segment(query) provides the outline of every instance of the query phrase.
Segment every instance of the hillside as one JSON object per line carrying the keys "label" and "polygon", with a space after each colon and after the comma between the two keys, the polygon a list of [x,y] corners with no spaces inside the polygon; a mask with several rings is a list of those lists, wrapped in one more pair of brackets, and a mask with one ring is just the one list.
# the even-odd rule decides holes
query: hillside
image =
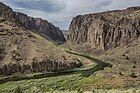
{"label": "hillside", "polygon": [[13,24],[9,21],[6,21],[2,22],[2,20],[6,20],[2,18],[0,20],[1,21],[0,25],[0,66],[0,74],[3,75],[9,75],[13,73],[22,72],[20,73],[29,72],[40,72],[48,70],[49,71],[59,71],[73,68],[78,67],[82,66],[81,65],[80,61],[76,58],[73,57],[69,55],[63,51],[59,49],[51,43],[38,35],[28,30],[25,30],[16,26],[10,26]]}
{"label": "hillside", "polygon": [[[58,48],[50,41],[63,41],[63,38],[58,38],[63,36],[62,32],[57,28],[50,23],[45,20],[39,19],[35,19],[26,15],[13,12],[11,8],[2,3],[0,3],[0,75],[8,75],[20,73],[42,72],[49,71],[56,72],[63,71],[75,68],[82,66],[81,59],[68,54],[65,51]],[[49,38],[49,42],[42,33],[45,33],[43,32],[39,32],[40,28],[41,29],[45,28],[41,31],[46,30],[45,35]],[[33,22],[28,20],[30,19],[34,20]],[[50,37],[53,36],[55,37],[55,39]],[[32,26],[34,23],[36,25]],[[26,24],[24,24],[24,20]],[[34,27],[34,26],[38,26],[36,27],[38,28]],[[45,26],[48,25],[48,27]],[[22,17],[24,18],[19,18]],[[24,19],[25,16],[25,21]],[[27,28],[30,27],[32,28]]]}
{"label": "hillside", "polygon": [[41,36],[47,39],[48,40],[52,41],[56,43],[64,43],[66,41],[62,32],[59,28],[54,26],[54,25],[50,23],[46,20],[44,20],[40,18],[35,18],[28,16],[25,14],[17,12],[14,12],[10,7],[6,5],[1,2],[0,3],[0,14],[1,14],[0,16],[6,19],[11,21],[12,23],[13,21],[13,25],[15,24],[19,26],[21,26],[26,29],[36,33]]}
{"label": "hillside", "polygon": [[60,43],[60,44],[65,42],[66,41],[64,36],[62,32],[59,28],[54,26],[54,25],[50,23],[46,20],[44,20],[40,18],[34,18],[26,15],[22,13],[16,12],[15,11],[15,15],[19,18],[19,20],[25,28],[34,32],[38,34],[39,35],[40,35],[48,40],[52,41],[56,43]]}

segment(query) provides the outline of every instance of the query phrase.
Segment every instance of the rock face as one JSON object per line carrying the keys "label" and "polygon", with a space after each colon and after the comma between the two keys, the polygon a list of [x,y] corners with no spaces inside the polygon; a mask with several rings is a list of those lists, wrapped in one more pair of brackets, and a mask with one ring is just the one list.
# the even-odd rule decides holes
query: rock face
{"label": "rock face", "polygon": [[7,64],[3,64],[0,68],[0,75],[5,75],[3,76],[8,75],[10,75],[16,73],[23,73],[38,72],[43,72],[48,71],[55,72],[64,71],[70,69],[68,70],[78,67],[79,67],[83,64],[79,64],[76,58],[75,61],[67,63],[65,62],[60,62],[56,60],[44,58],[44,59],[39,60],[37,59],[33,59],[33,61],[29,64],[12,63]]}
{"label": "rock face", "polygon": [[93,48],[106,50],[117,47],[118,46],[123,46],[129,44],[134,41],[138,39],[140,35],[140,7],[132,7],[124,10],[117,10],[105,12],[100,13],[96,13],[84,15],[79,15],[73,19],[70,25],[69,30],[68,40],[73,44],[88,45]]}
{"label": "rock face", "polygon": [[12,9],[11,7],[10,9],[10,7],[6,5],[1,2],[0,3],[0,17],[5,18],[7,20],[9,20],[15,24],[16,22],[16,25],[19,25],[19,20],[16,16]]}
{"label": "rock face", "polygon": [[54,25],[50,23],[46,20],[44,20],[40,18],[36,18],[30,17],[26,15],[21,13],[13,12],[13,10],[8,6],[7,6],[1,2],[0,3],[0,17],[2,17],[11,21],[14,21],[12,22],[17,24],[15,25],[19,25],[31,31],[33,31],[40,35],[49,40],[51,40],[57,43],[64,43],[66,41],[62,32],[59,28],[54,26]]}
{"label": "rock face", "polygon": [[19,19],[22,24],[26,29],[35,31],[37,33],[47,39],[55,41],[60,43],[64,43],[66,41],[62,32],[59,28],[54,26],[54,25],[50,23],[46,20],[44,20],[40,18],[36,18],[30,17],[22,13],[20,13],[16,12],[15,14],[19,17]]}

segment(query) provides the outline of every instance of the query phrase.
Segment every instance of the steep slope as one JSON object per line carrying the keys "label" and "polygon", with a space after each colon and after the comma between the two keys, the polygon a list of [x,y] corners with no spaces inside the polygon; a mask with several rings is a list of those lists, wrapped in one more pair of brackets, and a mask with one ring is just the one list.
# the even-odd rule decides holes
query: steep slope
{"label": "steep slope", "polygon": [[[99,55],[98,58],[105,62],[108,62],[114,66],[109,70],[107,71],[108,70],[101,72],[107,75],[107,73],[111,75],[110,76],[116,75],[119,74],[119,75],[124,76],[128,78],[131,77],[133,78],[137,78],[139,81],[140,77],[140,52],[139,53],[140,49],[140,40],[135,42],[134,42],[126,46],[123,46],[119,47],[106,51],[107,52],[103,55]],[[135,81],[132,85],[136,85],[137,82]],[[131,84],[129,85],[131,86]]]}
{"label": "steep slope", "polygon": [[36,32],[38,34],[49,40],[51,40],[57,43],[64,43],[65,41],[65,40],[64,36],[62,32],[59,28],[54,26],[54,25],[50,23],[46,20],[44,20],[40,18],[36,18],[30,17],[22,13],[18,13],[13,11],[9,6],[7,6],[1,2],[0,3],[0,16],[7,19],[14,22],[13,23],[13,24],[18,23],[15,25],[18,25],[24,27],[24,28],[29,30],[32,31]]}
{"label": "steep slope", "polygon": [[48,41],[36,34],[28,30],[23,30],[25,29],[16,26],[8,25],[13,23],[9,22],[11,21],[6,21],[6,18],[5,21],[4,22],[2,21],[1,20],[5,20],[3,18],[0,18],[0,21],[1,21],[0,26],[1,26],[0,29],[0,75],[10,75],[14,73],[23,73],[34,72],[53,71],[63,71],[65,70],[74,68],[82,66],[80,60],[76,58],[73,56],[69,55],[63,51],[59,49],[52,44]]}
{"label": "steep slope", "polygon": [[69,33],[68,40],[73,44],[79,44],[84,46],[88,46],[88,50],[90,46],[91,49],[101,49],[106,50],[114,48],[118,46],[123,46],[127,45],[136,40],[138,40],[138,39],[140,35],[140,7],[132,7],[124,10],[119,10],[104,12],[100,13],[96,13],[84,15],[79,15],[73,19],[70,25],[69,29]]}
{"label": "steep slope", "polygon": [[62,32],[59,28],[54,26],[54,25],[50,23],[46,20],[44,20],[40,18],[36,18],[30,17],[22,13],[15,12],[17,13],[14,13],[18,16],[20,21],[25,28],[29,30],[32,30],[38,34],[49,40],[52,40],[56,42],[57,44],[57,42],[60,43],[64,43],[66,41]]}
{"label": "steep slope", "polygon": [[0,2],[0,17],[5,18],[3,19],[10,20],[11,21],[13,25],[20,25],[19,18],[17,17],[16,16],[12,9],[12,7],[11,9],[8,5],[7,7],[3,2]]}

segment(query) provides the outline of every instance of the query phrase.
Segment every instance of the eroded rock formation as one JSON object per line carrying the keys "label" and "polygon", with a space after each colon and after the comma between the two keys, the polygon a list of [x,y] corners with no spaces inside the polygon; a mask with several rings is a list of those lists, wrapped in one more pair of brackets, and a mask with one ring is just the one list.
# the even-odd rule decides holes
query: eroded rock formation
{"label": "eroded rock formation", "polygon": [[68,40],[73,44],[88,45],[93,48],[94,46],[94,48],[106,50],[117,47],[118,46],[123,46],[129,44],[134,41],[139,39],[140,33],[140,7],[132,7],[124,10],[117,10],[105,12],[100,13],[96,13],[84,15],[79,15],[73,19],[70,25],[69,30]]}
{"label": "eroded rock formation", "polygon": [[72,69],[73,68],[79,67],[83,64],[79,64],[79,62],[77,61],[80,61],[76,59],[75,58],[73,62],[60,62],[57,60],[45,58],[41,59],[37,58],[39,59],[33,59],[33,60],[30,64],[26,64],[14,63],[4,64],[0,66],[0,75],[10,75],[16,73],[23,73],[38,72],[46,72],[44,71],[58,72]]}

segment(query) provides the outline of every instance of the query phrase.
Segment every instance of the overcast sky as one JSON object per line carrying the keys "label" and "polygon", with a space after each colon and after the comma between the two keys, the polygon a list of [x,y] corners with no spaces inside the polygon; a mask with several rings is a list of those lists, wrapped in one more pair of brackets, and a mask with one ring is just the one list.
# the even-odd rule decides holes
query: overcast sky
{"label": "overcast sky", "polygon": [[105,11],[115,9],[121,9],[133,6],[140,6],[140,0],[0,0],[1,1],[13,8],[14,11],[16,11],[24,13],[29,15],[30,16],[42,18],[47,20],[52,23],[56,26],[60,27],[62,29],[68,29],[68,25],[70,24],[71,19],[77,15],[85,14],[90,13]]}

